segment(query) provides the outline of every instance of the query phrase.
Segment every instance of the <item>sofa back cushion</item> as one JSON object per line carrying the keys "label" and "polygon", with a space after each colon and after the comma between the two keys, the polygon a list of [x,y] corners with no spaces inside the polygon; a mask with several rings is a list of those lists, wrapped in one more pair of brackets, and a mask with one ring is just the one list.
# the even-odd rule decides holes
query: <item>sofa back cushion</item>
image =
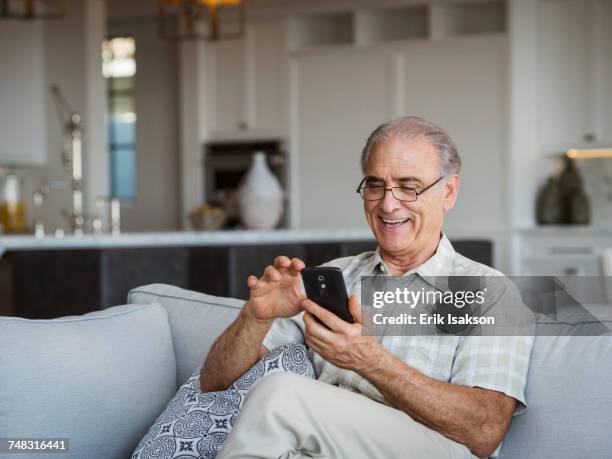
{"label": "sofa back cushion", "polygon": [[132,304],[146,304],[152,302],[158,303],[164,306],[168,313],[170,327],[172,334],[177,365],[177,376],[179,385],[183,384],[190,376],[196,367],[201,366],[215,340],[237,316],[244,304],[242,300],[214,296],[187,290],[164,284],[152,284],[133,289],[128,296],[128,302]]}
{"label": "sofa back cushion", "polygon": [[[566,336],[537,336],[532,353],[526,389],[527,411],[514,418],[502,447],[501,458],[508,459],[553,457],[559,459],[570,459],[578,457],[612,457],[612,336],[570,336],[579,329],[592,328],[592,323],[577,323],[567,327]],[[538,334],[551,333],[547,324],[539,323]],[[608,329],[612,329],[612,320],[602,320],[597,326],[605,325]]]}
{"label": "sofa back cushion", "polygon": [[[67,317],[50,320],[31,320],[0,316],[0,431],[2,437],[28,437],[69,438],[69,457],[96,459],[128,458],[141,438],[177,389],[174,354],[166,310],[159,305],[137,306],[120,306],[76,317]],[[58,456],[51,454],[35,454],[40,458]]]}

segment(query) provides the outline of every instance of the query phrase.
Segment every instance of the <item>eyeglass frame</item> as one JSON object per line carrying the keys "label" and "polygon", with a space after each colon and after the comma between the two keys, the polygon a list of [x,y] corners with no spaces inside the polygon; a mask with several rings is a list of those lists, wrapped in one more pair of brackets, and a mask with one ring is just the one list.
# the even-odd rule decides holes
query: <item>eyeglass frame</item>
{"label": "eyeglass frame", "polygon": [[[383,187],[383,194],[381,198],[373,199],[367,199],[361,194],[361,190],[365,188],[370,188],[367,186],[363,186],[364,182],[370,177],[366,176],[362,180],[358,186],[356,191],[364,201],[372,202],[384,200],[387,191],[391,191],[393,197],[399,201],[404,202],[417,202],[420,195],[424,193],[433,187],[442,180],[446,176],[441,176],[435,181],[426,187],[419,191],[417,189],[410,187],[399,186],[386,188],[382,185],[376,185],[371,187]],[[412,190],[415,194],[415,199],[410,201],[397,198],[393,190],[399,188],[406,190]]]}

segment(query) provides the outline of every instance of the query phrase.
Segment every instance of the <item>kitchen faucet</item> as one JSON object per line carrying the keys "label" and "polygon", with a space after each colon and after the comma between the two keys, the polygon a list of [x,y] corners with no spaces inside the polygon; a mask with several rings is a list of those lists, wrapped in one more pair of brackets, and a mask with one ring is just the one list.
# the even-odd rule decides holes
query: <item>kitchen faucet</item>
{"label": "kitchen faucet", "polygon": [[[82,120],[80,114],[71,109],[57,86],[52,86],[51,91],[55,99],[58,115],[62,122],[67,114],[69,119],[64,123],[64,146],[62,154],[62,161],[65,170],[71,175],[71,179],[68,183],[72,194],[72,208],[71,213],[63,209],[62,213],[68,221],[72,234],[82,236],[85,232],[85,224],[88,219],[84,213],[83,204],[83,160],[82,141],[83,137]],[[96,208],[102,207],[106,201],[110,203],[111,234],[116,235],[120,233],[120,203],[117,197],[109,198],[96,198]],[[66,182],[55,182],[43,184],[33,195],[33,206],[40,208],[44,202],[44,198],[50,191],[66,189]],[[102,234],[102,221],[99,215],[93,215],[89,218],[94,234]],[[41,237],[45,234],[44,222],[37,220],[34,225],[34,232],[36,236]]]}

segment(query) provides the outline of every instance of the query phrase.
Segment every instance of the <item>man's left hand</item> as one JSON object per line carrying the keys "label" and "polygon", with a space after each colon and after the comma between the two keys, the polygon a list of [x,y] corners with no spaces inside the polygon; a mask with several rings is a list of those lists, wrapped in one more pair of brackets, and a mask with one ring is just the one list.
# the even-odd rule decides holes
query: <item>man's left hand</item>
{"label": "man's left hand", "polygon": [[354,295],[350,295],[348,307],[355,323],[350,324],[329,311],[308,299],[303,300],[302,307],[304,311],[305,333],[305,341],[308,346],[326,360],[341,368],[354,371],[359,374],[364,374],[372,370],[380,360],[380,354],[386,351],[373,336],[362,336],[362,329],[361,306]]}

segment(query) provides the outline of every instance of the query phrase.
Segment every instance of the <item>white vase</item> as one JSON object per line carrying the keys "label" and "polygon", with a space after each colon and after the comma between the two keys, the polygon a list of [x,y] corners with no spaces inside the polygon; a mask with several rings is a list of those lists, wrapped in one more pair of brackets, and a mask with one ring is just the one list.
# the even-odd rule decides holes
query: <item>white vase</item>
{"label": "white vase", "polygon": [[239,197],[239,205],[242,222],[245,227],[251,229],[274,229],[279,222],[283,212],[283,192],[278,180],[268,167],[265,153],[258,151],[253,154],[253,160],[251,166],[246,175],[243,183],[240,188]]}

